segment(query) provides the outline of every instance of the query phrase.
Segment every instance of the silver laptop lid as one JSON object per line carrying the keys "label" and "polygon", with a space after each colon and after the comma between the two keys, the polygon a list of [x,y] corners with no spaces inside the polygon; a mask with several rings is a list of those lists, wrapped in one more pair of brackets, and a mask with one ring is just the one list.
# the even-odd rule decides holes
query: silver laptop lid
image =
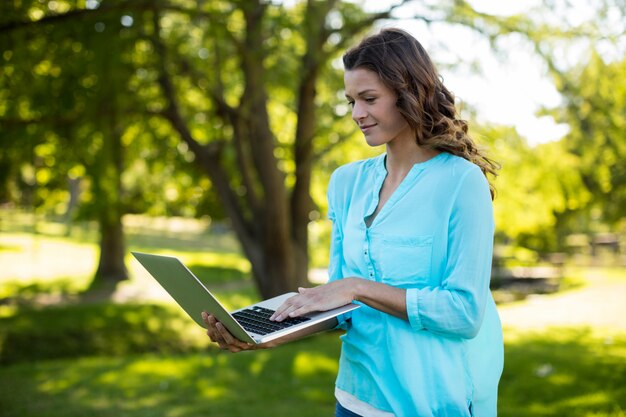
{"label": "silver laptop lid", "polygon": [[134,256],[199,326],[206,328],[205,324],[202,320],[201,314],[204,310],[213,315],[236,337],[241,341],[254,343],[254,340],[211,293],[179,259],[172,257],[135,252],[131,252]]}
{"label": "silver laptop lid", "polygon": [[[223,306],[192,272],[178,259],[174,257],[135,252],[131,252],[135,257],[200,327],[206,328],[200,314],[205,311],[213,315],[237,338],[242,341],[252,343],[262,343],[298,332],[305,328],[313,327],[317,331],[326,330],[333,327],[331,324],[336,316],[361,307],[357,304],[349,304],[332,310],[312,313],[305,316],[307,320],[284,329],[267,334],[258,334],[253,331],[247,331]],[[287,293],[232,312],[234,313],[257,306],[275,310],[288,298],[298,293]]]}

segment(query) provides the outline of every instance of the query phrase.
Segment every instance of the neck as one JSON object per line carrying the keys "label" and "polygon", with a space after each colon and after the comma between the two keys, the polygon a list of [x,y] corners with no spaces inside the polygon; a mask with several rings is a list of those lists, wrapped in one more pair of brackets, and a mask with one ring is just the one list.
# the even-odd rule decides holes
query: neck
{"label": "neck", "polygon": [[393,181],[402,180],[415,164],[425,162],[431,159],[441,152],[420,147],[416,144],[414,138],[410,141],[396,142],[391,142],[386,145],[387,156],[386,161],[386,168],[389,178]]}

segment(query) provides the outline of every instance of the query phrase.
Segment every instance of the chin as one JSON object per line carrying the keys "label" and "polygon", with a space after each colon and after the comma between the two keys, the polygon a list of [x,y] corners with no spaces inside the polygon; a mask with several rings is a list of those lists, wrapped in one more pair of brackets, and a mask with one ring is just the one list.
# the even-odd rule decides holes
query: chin
{"label": "chin", "polygon": [[383,140],[372,137],[365,136],[365,140],[367,144],[371,147],[376,147],[381,146],[387,144],[388,141],[387,140]]}

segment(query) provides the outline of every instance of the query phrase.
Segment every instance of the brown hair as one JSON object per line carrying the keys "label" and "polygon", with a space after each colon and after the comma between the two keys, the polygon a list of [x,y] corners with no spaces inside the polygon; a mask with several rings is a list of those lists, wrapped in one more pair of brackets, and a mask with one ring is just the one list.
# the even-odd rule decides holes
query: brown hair
{"label": "brown hair", "polygon": [[[420,43],[412,36],[401,29],[389,28],[364,39],[355,47],[347,51],[342,58],[346,70],[361,68],[370,70],[378,74],[383,83],[394,91],[398,95],[397,107],[415,133],[417,144],[422,147],[443,151],[459,156],[479,166],[483,173],[496,176],[499,165],[483,153],[468,134],[468,125],[466,121],[459,118],[455,107],[454,96],[445,86],[429,56]],[[491,195],[493,199],[495,190],[490,182]]]}

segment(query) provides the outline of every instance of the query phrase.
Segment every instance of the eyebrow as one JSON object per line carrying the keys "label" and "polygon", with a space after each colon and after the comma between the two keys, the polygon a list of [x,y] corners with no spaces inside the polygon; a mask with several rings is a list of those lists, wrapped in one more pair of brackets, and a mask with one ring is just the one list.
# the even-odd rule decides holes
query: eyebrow
{"label": "eyebrow", "polygon": [[[362,96],[368,93],[375,92],[377,91],[374,89],[367,89],[362,91],[361,91],[356,95],[358,96]],[[344,95],[348,98],[350,98],[352,97],[347,94]]]}

